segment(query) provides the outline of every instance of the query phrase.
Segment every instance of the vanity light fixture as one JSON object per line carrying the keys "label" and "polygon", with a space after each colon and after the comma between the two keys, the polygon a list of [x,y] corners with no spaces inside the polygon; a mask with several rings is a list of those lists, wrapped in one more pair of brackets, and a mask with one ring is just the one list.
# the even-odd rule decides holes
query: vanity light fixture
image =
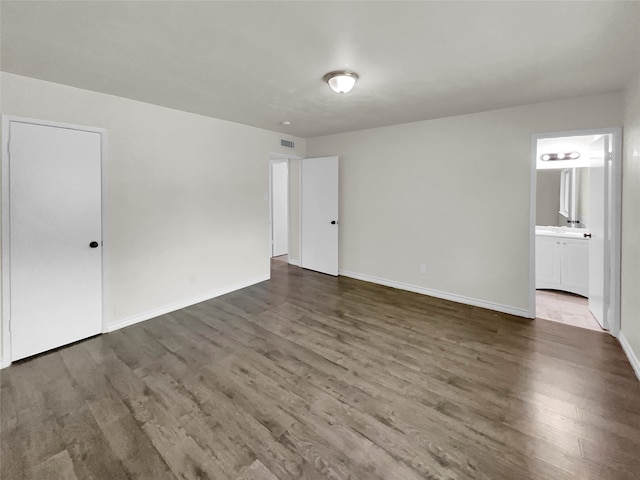
{"label": "vanity light fixture", "polygon": [[332,90],[337,93],[348,93],[354,86],[359,77],[355,72],[344,70],[332,71],[323,76],[323,80],[328,83]]}
{"label": "vanity light fixture", "polygon": [[573,152],[557,153],[550,153],[544,154],[540,156],[540,160],[545,161],[553,161],[570,160],[574,160],[579,159],[581,155],[580,152],[574,151]]}

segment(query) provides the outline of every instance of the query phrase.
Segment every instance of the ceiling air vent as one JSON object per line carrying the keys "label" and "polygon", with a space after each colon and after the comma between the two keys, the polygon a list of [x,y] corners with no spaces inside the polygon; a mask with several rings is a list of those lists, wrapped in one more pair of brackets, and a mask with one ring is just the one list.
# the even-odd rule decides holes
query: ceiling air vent
{"label": "ceiling air vent", "polygon": [[282,147],[288,148],[291,149],[295,149],[295,142],[290,140],[281,139],[280,142]]}

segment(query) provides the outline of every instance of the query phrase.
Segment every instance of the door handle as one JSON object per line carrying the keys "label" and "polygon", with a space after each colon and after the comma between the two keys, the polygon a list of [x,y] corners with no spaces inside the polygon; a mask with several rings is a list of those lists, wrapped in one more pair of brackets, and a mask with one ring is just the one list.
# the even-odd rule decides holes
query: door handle
{"label": "door handle", "polygon": [[590,233],[585,233],[583,234],[584,238],[591,238],[592,236],[592,234]]}
{"label": "door handle", "polygon": [[99,243],[95,241],[93,241],[89,244],[90,248],[97,248],[99,245]]}
{"label": "door handle", "polygon": [[332,220],[331,223],[333,225],[338,224],[338,221],[334,220]]}

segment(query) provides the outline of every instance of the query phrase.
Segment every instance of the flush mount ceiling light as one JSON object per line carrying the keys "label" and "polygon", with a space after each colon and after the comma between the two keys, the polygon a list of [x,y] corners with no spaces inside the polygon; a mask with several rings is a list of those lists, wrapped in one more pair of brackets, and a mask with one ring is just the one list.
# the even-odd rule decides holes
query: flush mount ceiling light
{"label": "flush mount ceiling light", "polygon": [[352,89],[359,77],[355,72],[341,70],[327,73],[322,79],[327,82],[332,90],[337,93],[348,93]]}

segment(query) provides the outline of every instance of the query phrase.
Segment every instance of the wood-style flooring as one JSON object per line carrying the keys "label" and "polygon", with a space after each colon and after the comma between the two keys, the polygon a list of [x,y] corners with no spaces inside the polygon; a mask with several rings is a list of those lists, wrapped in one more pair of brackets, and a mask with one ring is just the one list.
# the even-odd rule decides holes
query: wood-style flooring
{"label": "wood-style flooring", "polygon": [[1,477],[7,480],[34,479],[238,479],[346,479],[619,480],[640,478],[640,384],[616,340],[606,334],[541,320],[528,320],[341,277],[335,278],[275,262],[272,280],[112,333],[100,336],[15,364],[1,372]]}

